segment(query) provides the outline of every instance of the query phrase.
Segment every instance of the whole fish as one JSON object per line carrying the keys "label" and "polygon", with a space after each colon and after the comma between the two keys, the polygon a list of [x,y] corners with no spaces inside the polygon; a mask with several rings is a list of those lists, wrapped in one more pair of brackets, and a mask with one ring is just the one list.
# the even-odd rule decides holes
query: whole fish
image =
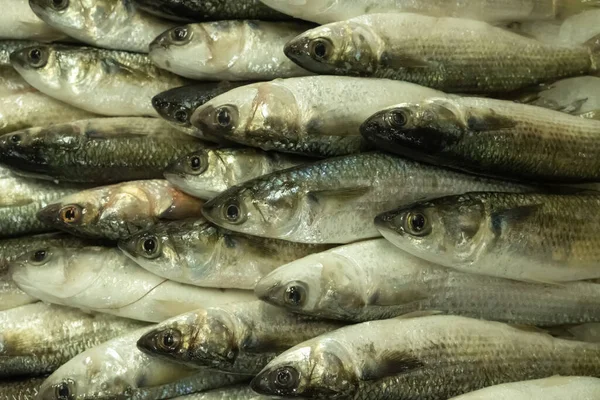
{"label": "whole fish", "polygon": [[173,27],[175,23],[163,20],[138,10],[130,0],[103,0],[81,1],[57,0],[30,0],[31,9],[41,19],[54,28],[67,34],[72,37],[90,45],[111,49],[147,53],[150,44],[156,36]]}
{"label": "whole fish", "polygon": [[37,17],[30,7],[28,0],[3,0],[0,4],[3,10],[0,16],[0,39],[33,39],[46,42],[47,41],[66,39],[67,35],[53,28]]}
{"label": "whole fish", "polygon": [[500,1],[490,0],[469,0],[465,1],[431,0],[416,1],[412,0],[311,0],[304,1],[288,0],[260,0],[266,5],[294,17],[323,24],[345,20],[367,14],[382,13],[404,13],[408,12],[437,17],[459,17],[492,22],[543,20],[552,19],[579,12],[586,9],[599,6],[596,2],[581,0],[572,1],[568,0],[504,0]]}
{"label": "whole fish", "polygon": [[299,67],[284,55],[283,48],[287,42],[313,26],[308,24],[292,22],[268,22],[252,20],[248,21],[222,21],[191,24],[174,28],[163,33],[150,44],[150,58],[160,67],[191,79],[244,81],[249,80],[268,80],[309,75],[309,72]]}
{"label": "whole fish", "polygon": [[182,191],[196,197],[210,199],[229,188],[254,178],[267,174],[302,164],[308,163],[310,159],[297,156],[274,152],[267,152],[257,149],[244,147],[238,148],[204,149],[188,154],[172,164],[165,170],[164,175],[169,182]]}
{"label": "whole fish", "polygon": [[59,185],[49,182],[43,182],[16,176],[0,165],[0,239],[15,236],[34,233],[51,231],[52,227],[36,218],[38,211],[55,201],[65,196],[79,191],[82,187]]}
{"label": "whole fish", "polygon": [[518,194],[502,193],[470,193],[465,195],[451,196],[410,205],[377,216],[375,224],[382,234],[395,245],[412,254],[436,263],[463,271],[518,280],[550,283],[600,278],[600,247],[595,232],[600,221],[597,211],[600,206],[600,196],[592,195]]}
{"label": "whole fish", "polygon": [[330,247],[326,245],[311,245],[238,234],[217,228],[202,218],[161,223],[146,231],[120,241],[119,246],[124,253],[145,269],[159,276],[178,282],[205,287],[248,289],[252,290],[261,278],[281,265],[315,252],[323,251]]}
{"label": "whole fish", "polygon": [[167,123],[157,118],[131,117],[126,118],[99,118],[13,132],[0,136],[0,160],[18,174],[56,181],[67,182],[80,182],[102,184],[141,179],[155,179],[162,178],[164,169],[171,163],[189,152],[205,148],[205,143],[182,133]]}
{"label": "whole fish", "polygon": [[170,219],[174,220],[200,216],[202,201],[180,192],[174,188],[166,180],[149,180],[147,181],[133,181],[81,191],[64,197],[57,202],[48,205],[37,213],[38,219],[48,225],[80,236],[104,238],[114,240],[127,237],[141,231],[147,230],[161,219]]}
{"label": "whole fish", "polygon": [[547,334],[529,331],[501,323],[451,316],[430,316],[426,317],[376,321],[345,327],[300,344],[277,357],[252,381],[251,386],[258,393],[293,397],[361,399],[379,400],[392,399],[440,400],[496,384],[548,377],[555,375],[600,376],[600,345],[553,338]]}
{"label": "whole fish", "polygon": [[10,270],[13,279],[20,288],[34,297],[50,303],[106,313],[142,321],[157,322],[198,308],[234,302],[249,301],[255,299],[251,292],[238,290],[226,290],[195,287],[173,282],[154,275],[140,267],[121,253],[118,249],[93,246],[73,249],[65,247],[45,246],[31,252],[10,263]]}
{"label": "whole fish", "polygon": [[0,323],[2,327],[0,335],[0,378],[6,378],[21,375],[34,375],[51,373],[74,356],[105,341],[142,327],[143,323],[123,318],[119,318],[103,314],[87,314],[78,310],[52,305],[48,305],[40,302],[0,312]]}
{"label": "whole fish", "polygon": [[153,356],[198,367],[203,367],[248,375],[255,375],[271,360],[283,351],[299,343],[343,326],[343,323],[307,318],[261,302],[256,301],[197,310],[163,322],[142,336],[137,343],[139,349]]}
{"label": "whole fish", "polygon": [[224,386],[245,381],[247,377],[224,374],[206,369],[195,369],[149,356],[136,349],[136,342],[149,328],[142,328],[89,349],[71,359],[46,379],[40,388],[37,400],[105,400],[118,399],[151,400],[165,399]]}
{"label": "whole fish", "polygon": [[174,400],[233,400],[231,399],[240,400],[281,400],[280,398],[272,396],[265,396],[255,393],[249,386],[245,385],[243,386],[232,386],[221,389],[210,390],[210,391],[192,394],[175,398]]}
{"label": "whole fish", "polygon": [[591,400],[600,397],[600,379],[589,377],[568,377],[554,376],[548,378],[519,382],[501,384],[482,389],[453,398],[452,400],[528,400],[537,398],[547,400],[581,400],[586,399]]}
{"label": "whole fish", "polygon": [[541,181],[571,183],[600,181],[600,121],[572,116],[565,113],[509,101],[469,97],[452,99],[431,99],[418,103],[404,103],[383,110],[370,117],[361,127],[361,134],[379,148],[418,160],[474,173],[535,182]]}
{"label": "whole fish", "polygon": [[160,93],[153,97],[152,104],[159,115],[168,122],[178,129],[190,135],[203,139],[219,143],[224,141],[222,138],[217,137],[206,134],[192,126],[190,119],[193,113],[197,108],[213,98],[227,91],[239,86],[247,84],[246,82],[239,82],[235,83],[225,82],[204,82],[176,88]]}
{"label": "whole fish", "polygon": [[179,0],[134,0],[135,4],[142,9],[150,13],[166,18],[182,21],[201,21],[247,19],[272,20],[279,21],[291,18],[264,5],[258,0],[237,0],[233,2],[226,0],[187,0],[183,2]]}
{"label": "whole fish", "polygon": [[448,92],[469,93],[494,93],[507,92],[540,83],[575,76],[600,74],[600,42],[597,36],[582,45],[574,46],[549,45],[480,21],[451,18],[439,18],[407,13],[403,14],[372,14],[316,28],[306,32],[289,42],[284,49],[287,56],[304,68],[314,73],[388,78],[408,81]]}
{"label": "whole fish", "polygon": [[406,253],[384,239],[376,239],[339,247],[320,253],[310,255],[276,269],[258,283],[254,291],[260,299],[302,314],[346,321],[357,322],[389,318],[414,312],[434,310],[450,314],[490,320],[539,326],[549,326],[594,321],[600,321],[600,285],[589,282],[577,282],[561,285],[540,285],[481,275],[464,273],[441,267]]}
{"label": "whole fish", "polygon": [[45,94],[87,111],[108,116],[157,116],[151,101],[153,96],[169,89],[185,85],[188,81],[169,72],[160,69],[153,64],[147,55],[100,49],[53,45],[55,46],[34,46],[17,51],[11,55],[11,62],[14,67],[28,83]]}
{"label": "whole fish", "polygon": [[519,191],[527,189],[519,185],[472,176],[410,161],[383,153],[371,152],[329,159],[276,172],[243,183],[227,190],[204,205],[203,214],[210,221],[221,227],[237,232],[304,243],[345,243],[380,236],[373,224],[373,218],[382,211],[425,198],[434,198],[451,193],[457,194],[474,190]]}
{"label": "whole fish", "polygon": [[39,392],[39,388],[44,381],[43,377],[29,377],[27,378],[23,378],[19,380],[0,381],[0,400],[34,400]]}
{"label": "whole fish", "polygon": [[369,149],[369,144],[361,138],[359,130],[360,124],[375,112],[400,102],[414,101],[418,102],[430,97],[444,96],[439,91],[404,82],[346,77],[314,76],[257,83],[233,89],[213,99],[197,109],[191,119],[192,124],[203,132],[252,147],[321,157],[354,153]]}

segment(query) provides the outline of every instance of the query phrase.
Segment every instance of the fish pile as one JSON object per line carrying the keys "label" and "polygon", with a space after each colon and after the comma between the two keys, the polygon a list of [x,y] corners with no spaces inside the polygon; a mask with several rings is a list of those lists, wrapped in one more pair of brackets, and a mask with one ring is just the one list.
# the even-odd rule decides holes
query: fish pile
{"label": "fish pile", "polygon": [[5,10],[0,16],[0,400],[269,400],[282,399],[419,400],[598,400],[600,391],[600,0],[4,0]]}

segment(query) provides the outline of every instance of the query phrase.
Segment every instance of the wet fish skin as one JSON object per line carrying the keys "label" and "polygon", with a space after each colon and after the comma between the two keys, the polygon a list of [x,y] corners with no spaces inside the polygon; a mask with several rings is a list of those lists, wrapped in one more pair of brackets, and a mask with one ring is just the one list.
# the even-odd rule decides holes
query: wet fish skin
{"label": "wet fish skin", "polygon": [[600,395],[600,379],[591,377],[570,377],[555,376],[547,378],[528,381],[509,383],[493,386],[459,396],[450,400],[528,400],[534,398],[542,398],[548,400],[567,400],[592,399]]}
{"label": "wet fish skin", "polygon": [[151,103],[152,97],[161,92],[187,84],[187,80],[156,67],[146,55],[112,50],[54,45],[28,47],[11,54],[11,63],[26,81],[38,90],[66,103],[93,113],[109,116],[158,116]]}
{"label": "wet fish skin", "polygon": [[98,118],[12,132],[0,137],[0,157],[3,163],[19,174],[53,181],[104,184],[133,180],[162,178],[164,169],[171,163],[191,151],[205,148],[206,144],[180,132],[167,123],[156,118],[132,117],[122,118]]}
{"label": "wet fish skin", "polygon": [[37,213],[38,219],[47,225],[80,236],[116,240],[128,237],[138,232],[148,229],[162,219],[170,219],[174,220],[201,216],[202,201],[187,195],[177,190],[164,180],[148,180],[146,181],[133,181],[81,191],[62,198],[58,201],[47,205]]}
{"label": "wet fish skin", "polygon": [[291,18],[264,5],[258,0],[244,0],[232,2],[225,0],[213,0],[209,1],[201,0],[195,0],[182,2],[175,0],[134,0],[135,4],[142,9],[152,14],[171,19],[182,21],[200,21],[223,20],[250,19],[281,21]]}
{"label": "wet fish skin", "polygon": [[92,246],[77,249],[51,246],[44,246],[22,256],[10,264],[10,272],[15,283],[27,293],[46,302],[110,314],[142,321],[157,322],[196,309],[201,306],[219,305],[232,302],[250,301],[255,299],[250,291],[203,288],[175,283],[154,275],[140,267],[115,248]]}
{"label": "wet fish skin", "polygon": [[153,107],[162,118],[178,129],[192,136],[218,143],[225,142],[222,138],[217,137],[206,134],[192,126],[190,119],[193,113],[197,108],[213,98],[223,93],[236,87],[250,83],[248,82],[205,82],[188,85],[176,88],[160,93],[153,97],[152,102]]}
{"label": "wet fish skin", "polygon": [[[360,135],[359,128],[364,120],[382,108],[406,101],[421,101],[430,97],[444,96],[442,92],[405,82],[346,77],[314,76],[257,83],[233,89],[211,100],[196,110],[191,119],[192,124],[203,132],[245,145],[270,150],[320,157],[344,155],[367,150],[372,147]],[[367,103],[363,102],[365,98],[372,99]]]}
{"label": "wet fish skin", "polygon": [[7,272],[0,272],[0,311],[8,310],[36,302],[35,298],[30,296],[20,289],[13,281],[9,273]]}
{"label": "wet fish skin", "polygon": [[0,4],[4,11],[0,16],[0,39],[32,39],[46,42],[58,40],[67,39],[67,35],[53,28],[37,17],[30,7],[28,0],[5,0]]}
{"label": "wet fish skin", "polygon": [[229,230],[246,234],[305,243],[324,243],[341,244],[380,236],[372,221],[375,216],[385,210],[423,198],[434,198],[450,193],[461,193],[476,190],[523,191],[525,187],[510,183],[476,177],[406,160],[385,153],[373,152],[329,159],[280,171],[248,181],[227,190],[204,205],[202,213],[210,222]]}
{"label": "wet fish skin", "polygon": [[473,173],[532,182],[574,183],[593,182],[600,180],[600,163],[595,161],[600,158],[600,121],[576,117],[564,113],[509,101],[468,97],[452,99],[430,99],[420,103],[404,103],[382,110],[371,117],[360,127],[363,136],[380,148],[407,157]]}
{"label": "wet fish skin", "polygon": [[257,149],[244,147],[246,148],[231,148],[205,149],[186,155],[169,166],[165,171],[164,176],[173,185],[184,192],[203,199],[210,199],[231,187],[257,177],[281,170],[310,162],[312,159],[275,152],[267,152]]}
{"label": "wet fish skin", "polygon": [[[202,309],[173,318],[162,323],[142,336],[137,343],[138,349],[151,355],[197,367],[207,367],[222,371],[250,375],[258,373],[267,363],[281,352],[301,342],[343,326],[344,323],[307,318],[261,302],[256,301]],[[167,341],[175,343],[171,346],[164,346]]]}
{"label": "wet fish skin", "polygon": [[89,45],[117,50],[147,53],[149,44],[162,32],[173,27],[175,23],[159,19],[140,11],[128,0],[95,0],[91,2],[68,2],[65,7],[61,5],[57,8],[51,0],[30,0],[31,9],[41,19],[54,28]]}
{"label": "wet fish skin", "polygon": [[231,81],[268,80],[304,76],[312,74],[298,66],[284,55],[283,48],[286,42],[314,26],[297,22],[271,22],[251,20],[243,21],[221,21],[192,24],[176,27],[161,34],[150,45],[150,58],[160,67],[190,79],[207,80],[227,80]]}
{"label": "wet fish skin", "polygon": [[29,40],[2,39],[0,42],[0,66],[5,67],[11,67],[10,54],[18,50],[25,48],[34,46],[41,45],[41,43],[37,41]]}
{"label": "wet fish skin", "polygon": [[571,195],[541,194],[471,193],[464,195],[443,197],[435,200],[417,203],[382,214],[376,218],[375,225],[386,238],[405,251],[433,262],[467,272],[527,281],[549,283],[600,278],[599,258],[594,234],[597,224],[595,211],[600,203],[600,197],[593,194]]}
{"label": "wet fish skin", "polygon": [[242,400],[278,400],[278,397],[268,396],[264,396],[256,393],[246,385],[244,386],[235,386],[212,390],[205,392],[192,394],[185,396],[179,397],[173,400],[229,400],[233,399]]}
{"label": "wet fish skin", "polygon": [[451,316],[429,316],[418,318],[394,319],[368,322],[339,329],[298,345],[274,359],[251,383],[251,387],[259,393],[292,397],[366,399],[376,400],[401,398],[430,400],[447,398],[496,384],[548,377],[555,375],[598,376],[600,372],[597,361],[600,351],[600,345],[557,339],[542,333],[527,331],[501,323]]}
{"label": "wet fish skin", "polygon": [[28,377],[18,380],[0,381],[0,400],[34,400],[39,391],[39,386],[43,383],[44,377]]}
{"label": "wet fish skin", "polygon": [[74,400],[106,400],[124,397],[137,400],[154,400],[165,399],[216,388],[244,381],[248,378],[227,374],[223,374],[205,369],[195,369],[161,360],[159,358],[147,356],[136,348],[136,340],[149,329],[142,328],[89,349],[73,358],[58,369],[40,387],[38,400],[62,400],[57,394],[57,388]]}
{"label": "wet fish skin", "polygon": [[549,45],[479,21],[451,18],[438,18],[406,13],[408,14],[373,14],[323,26],[306,32],[289,42],[284,49],[287,56],[304,68],[315,73],[386,78],[404,80],[452,93],[497,93],[508,92],[539,83],[588,74],[597,76],[600,57],[600,48],[595,37],[581,46],[571,46]]}
{"label": "wet fish skin", "polygon": [[19,93],[37,91],[37,90],[33,88],[10,66],[0,66],[0,94],[3,98],[10,95]]}
{"label": "wet fish skin", "polygon": [[34,375],[51,373],[74,356],[105,341],[145,326],[143,323],[128,319],[115,317],[104,314],[88,314],[70,308],[46,304],[40,302],[0,312],[0,320],[2,324],[2,335],[0,335],[0,343],[2,350],[0,354],[1,378],[6,378],[23,375]]}
{"label": "wet fish skin", "polygon": [[410,313],[435,310],[444,313],[482,319],[537,326],[549,326],[599,320],[598,306],[593,303],[600,301],[597,283],[577,282],[559,285],[541,285],[455,271],[449,268],[444,268],[406,253],[384,239],[375,239],[339,247],[320,253],[313,254],[278,268],[262,279],[254,289],[257,297],[274,305],[310,316],[356,322],[390,318]]}

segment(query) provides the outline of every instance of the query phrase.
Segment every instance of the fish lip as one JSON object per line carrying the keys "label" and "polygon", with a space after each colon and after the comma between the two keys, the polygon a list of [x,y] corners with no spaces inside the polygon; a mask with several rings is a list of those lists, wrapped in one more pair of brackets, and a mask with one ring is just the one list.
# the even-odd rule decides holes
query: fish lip
{"label": "fish lip", "polygon": [[43,223],[54,226],[59,225],[63,225],[58,223],[60,222],[58,214],[62,206],[60,203],[55,203],[46,206],[38,211],[36,215],[37,219]]}
{"label": "fish lip", "polygon": [[158,352],[158,348],[153,344],[153,338],[156,334],[155,330],[150,330],[152,331],[147,332],[140,337],[136,343],[137,348],[142,352],[149,355],[156,356]]}
{"label": "fish lip", "polygon": [[31,9],[40,19],[44,20],[46,8],[45,5],[47,5],[46,1],[44,0],[29,0],[29,5]]}
{"label": "fish lip", "polygon": [[384,112],[380,111],[369,117],[366,121],[361,124],[359,129],[362,136],[367,140],[371,142],[382,137],[382,133],[384,132],[382,123],[383,121]]}
{"label": "fish lip", "polygon": [[137,236],[134,235],[125,239],[121,239],[117,242],[117,246],[125,255],[129,257],[135,261],[137,257],[134,252],[135,250],[135,244],[137,240]]}
{"label": "fish lip", "polygon": [[264,369],[258,373],[251,381],[249,385],[251,389],[257,393],[264,395],[274,395],[276,394],[269,390],[269,381],[268,383],[269,370]]}
{"label": "fish lip", "polygon": [[169,102],[165,101],[160,98],[160,94],[159,94],[157,95],[156,95],[152,98],[151,103],[153,107],[163,118],[167,119],[163,114],[169,107]]}
{"label": "fish lip", "polygon": [[26,51],[26,50],[30,48],[25,49],[22,49],[12,52],[9,57],[11,65],[19,72],[19,70],[23,70],[28,68],[28,64],[26,61]]}
{"label": "fish lip", "polygon": [[214,224],[219,225],[217,219],[212,216],[215,212],[215,211],[218,206],[216,203],[215,199],[211,199],[205,203],[204,204],[201,211],[203,216],[210,222]]}
{"label": "fish lip", "polygon": [[168,50],[169,46],[168,45],[168,41],[165,36],[162,36],[165,34],[163,34],[154,39],[149,45],[149,52],[151,52],[155,50],[159,50],[161,49]]}
{"label": "fish lip", "polygon": [[283,51],[286,56],[295,63],[302,67],[301,62],[302,56],[307,54],[308,50],[309,40],[301,36],[292,39],[284,45]]}
{"label": "fish lip", "polygon": [[283,306],[275,299],[279,298],[273,293],[281,286],[282,282],[277,281],[270,283],[268,281],[264,282],[267,275],[256,284],[254,289],[254,293],[258,299],[277,306]]}

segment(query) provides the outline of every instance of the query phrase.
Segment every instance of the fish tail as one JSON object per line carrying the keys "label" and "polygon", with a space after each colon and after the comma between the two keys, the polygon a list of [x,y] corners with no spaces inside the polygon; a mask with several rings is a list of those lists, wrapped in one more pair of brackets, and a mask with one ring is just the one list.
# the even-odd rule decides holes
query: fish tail
{"label": "fish tail", "polygon": [[584,43],[584,46],[588,48],[590,53],[591,63],[590,73],[596,76],[600,76],[600,33],[590,39]]}
{"label": "fish tail", "polygon": [[555,13],[558,18],[565,18],[582,12],[586,10],[595,9],[600,9],[600,0],[555,0]]}

